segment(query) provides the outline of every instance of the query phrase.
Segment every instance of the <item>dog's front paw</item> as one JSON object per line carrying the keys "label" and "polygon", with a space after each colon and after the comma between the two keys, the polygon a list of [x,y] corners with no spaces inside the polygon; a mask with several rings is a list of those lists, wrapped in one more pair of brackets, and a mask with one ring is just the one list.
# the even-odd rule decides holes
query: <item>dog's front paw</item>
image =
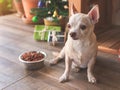
{"label": "dog's front paw", "polygon": [[53,59],[49,62],[50,65],[54,65],[57,64],[57,60]]}
{"label": "dog's front paw", "polygon": [[59,78],[59,82],[63,83],[64,82],[68,81],[68,76],[64,74]]}
{"label": "dog's front paw", "polygon": [[92,75],[88,75],[88,82],[92,83],[96,83],[96,78]]}

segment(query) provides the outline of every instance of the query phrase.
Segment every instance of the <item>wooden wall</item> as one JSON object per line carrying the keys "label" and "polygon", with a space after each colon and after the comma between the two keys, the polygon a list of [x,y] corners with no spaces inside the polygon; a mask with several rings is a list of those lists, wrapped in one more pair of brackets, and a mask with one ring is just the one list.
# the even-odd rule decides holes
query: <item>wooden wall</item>
{"label": "wooden wall", "polygon": [[[91,9],[94,4],[98,4],[99,5],[100,15],[100,19],[98,25],[97,23],[97,27],[106,27],[104,28],[111,26],[112,22],[112,13],[111,15],[112,11],[112,4],[111,0],[69,0],[69,8],[71,5],[73,3],[78,12],[87,13],[88,13],[90,9]],[[70,7],[69,9],[70,12]]]}
{"label": "wooden wall", "polygon": [[112,24],[115,25],[120,25],[120,0],[112,0],[112,7],[113,5],[112,14]]}

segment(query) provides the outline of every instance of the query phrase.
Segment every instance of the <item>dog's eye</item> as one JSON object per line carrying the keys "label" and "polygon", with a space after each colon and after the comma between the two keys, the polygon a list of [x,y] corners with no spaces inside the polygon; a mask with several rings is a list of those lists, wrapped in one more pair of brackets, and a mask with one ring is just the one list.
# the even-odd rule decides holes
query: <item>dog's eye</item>
{"label": "dog's eye", "polygon": [[69,25],[68,23],[67,26],[70,30],[71,26],[70,23]]}
{"label": "dog's eye", "polygon": [[80,25],[80,28],[83,30],[87,29],[86,28],[86,26],[84,25]]}

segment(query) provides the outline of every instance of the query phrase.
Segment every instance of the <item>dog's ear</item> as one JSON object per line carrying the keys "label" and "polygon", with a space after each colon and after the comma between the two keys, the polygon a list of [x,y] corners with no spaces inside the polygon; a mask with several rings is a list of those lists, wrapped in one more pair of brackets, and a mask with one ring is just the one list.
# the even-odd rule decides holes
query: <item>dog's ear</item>
{"label": "dog's ear", "polygon": [[89,11],[88,15],[91,19],[94,24],[98,22],[100,16],[99,13],[99,7],[100,6],[97,5],[93,6],[93,8]]}
{"label": "dog's ear", "polygon": [[73,3],[71,3],[71,9],[70,14],[73,15],[77,13],[78,13]]}

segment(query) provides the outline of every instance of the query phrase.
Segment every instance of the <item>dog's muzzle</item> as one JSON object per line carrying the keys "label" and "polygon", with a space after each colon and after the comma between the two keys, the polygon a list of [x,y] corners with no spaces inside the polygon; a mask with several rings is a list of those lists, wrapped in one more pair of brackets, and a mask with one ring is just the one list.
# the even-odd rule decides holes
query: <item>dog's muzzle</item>
{"label": "dog's muzzle", "polygon": [[77,40],[79,38],[76,38],[77,34],[76,32],[71,32],[70,35],[71,36],[73,40]]}
{"label": "dog's muzzle", "polygon": [[76,37],[76,32],[71,32],[70,35],[72,38]]}

